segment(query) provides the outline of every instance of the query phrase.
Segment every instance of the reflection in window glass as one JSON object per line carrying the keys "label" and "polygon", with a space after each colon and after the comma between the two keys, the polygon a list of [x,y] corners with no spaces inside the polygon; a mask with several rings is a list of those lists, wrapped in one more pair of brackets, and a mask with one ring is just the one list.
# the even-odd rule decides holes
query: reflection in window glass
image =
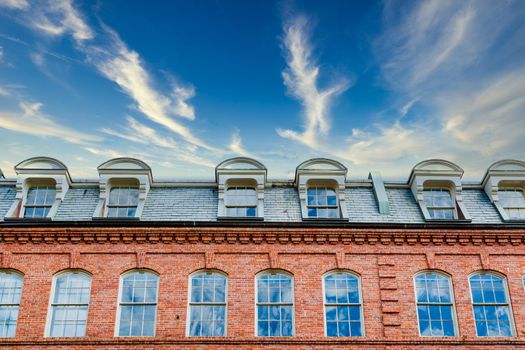
{"label": "reflection in window glass", "polygon": [[0,337],[14,337],[15,335],[17,324],[23,277],[18,273],[7,271],[2,271],[0,274]]}
{"label": "reflection in window glass", "polygon": [[256,299],[257,325],[257,336],[293,336],[293,281],[290,276],[280,273],[264,273],[257,277]]}
{"label": "reflection in window glass", "polygon": [[337,336],[341,337],[356,336],[363,336],[362,323],[362,306],[359,279],[354,275],[347,273],[333,273],[324,277],[324,282],[325,294],[324,298],[325,306],[326,332],[327,336]]}
{"label": "reflection in window glass", "polygon": [[519,189],[500,189],[498,192],[498,196],[501,204],[505,210],[510,219],[525,219],[525,199],[523,190]]}
{"label": "reflection in window glass", "polygon": [[111,187],[107,208],[108,206],[108,217],[134,217],[137,209],[139,198],[139,189],[135,187]]}
{"label": "reflection in window glass", "polygon": [[232,217],[256,217],[257,199],[257,193],[255,188],[249,187],[228,187],[226,194],[225,202],[226,210],[226,215]]}
{"label": "reflection in window glass", "polygon": [[226,287],[227,281],[226,277],[218,273],[210,273],[202,272],[191,277],[190,312],[190,319],[189,336],[225,336],[226,312]]}
{"label": "reflection in window glass", "polygon": [[430,272],[426,272],[416,275],[415,280],[416,297],[420,334],[423,336],[455,336],[455,321],[453,306],[453,302],[449,278],[437,273]]}
{"label": "reflection in window glass", "polygon": [[91,285],[91,277],[83,273],[75,272],[61,274],[55,278],[55,285],[51,305],[51,316],[49,332],[49,336],[54,337],[74,337],[85,336]]}
{"label": "reflection in window glass", "polygon": [[338,209],[337,198],[335,190],[331,188],[323,187],[312,187],[307,189],[307,207],[308,217],[315,218],[339,218]]}
{"label": "reflection in window glass", "polygon": [[47,216],[51,208],[55,201],[56,194],[56,190],[54,186],[38,186],[29,188],[27,195],[24,208],[24,218],[43,218]]}
{"label": "reflection in window glass", "polygon": [[478,336],[512,336],[513,332],[511,326],[511,317],[505,281],[496,275],[489,273],[478,273],[470,277],[470,284],[475,322]]}
{"label": "reflection in window glass", "polygon": [[453,201],[449,190],[445,189],[425,189],[423,193],[424,203],[428,211],[431,218],[436,219],[455,219],[455,206]]}
{"label": "reflection in window glass", "polygon": [[137,271],[125,275],[122,279],[121,293],[120,302],[118,336],[153,336],[155,333],[155,326],[157,303],[158,276],[152,273],[144,271]]}

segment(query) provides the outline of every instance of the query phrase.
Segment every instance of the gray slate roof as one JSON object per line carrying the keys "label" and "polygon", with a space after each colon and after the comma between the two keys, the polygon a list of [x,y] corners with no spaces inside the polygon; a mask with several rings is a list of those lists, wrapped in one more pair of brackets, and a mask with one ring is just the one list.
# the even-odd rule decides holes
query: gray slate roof
{"label": "gray slate roof", "polygon": [[[148,194],[142,214],[141,221],[216,221],[218,208],[217,188],[193,187],[152,187]],[[425,223],[423,215],[409,188],[385,188],[389,200],[390,214],[384,215],[379,213],[378,206],[373,189],[368,187],[355,187],[346,189],[346,199],[349,222],[376,223]],[[296,188],[288,186],[275,186],[265,189],[264,199],[264,220],[272,222],[302,222],[299,196]],[[99,193],[98,187],[72,186],[68,191],[55,217],[55,221],[79,221],[92,220],[93,214],[97,205]],[[499,213],[482,189],[463,189],[463,201],[472,219],[472,223],[502,223]],[[0,186],[0,220],[1,222],[15,199],[15,185]]]}

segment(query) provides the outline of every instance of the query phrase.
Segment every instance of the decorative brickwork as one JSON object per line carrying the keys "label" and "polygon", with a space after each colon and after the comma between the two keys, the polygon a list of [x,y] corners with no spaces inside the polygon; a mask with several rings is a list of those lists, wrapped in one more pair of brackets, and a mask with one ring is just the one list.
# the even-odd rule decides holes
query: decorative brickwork
{"label": "decorative brickwork", "polygon": [[[490,346],[512,349],[525,346],[525,291],[522,278],[525,271],[525,229],[512,227],[484,229],[432,228],[321,228],[210,227],[56,227],[43,225],[35,227],[0,227],[1,268],[19,270],[24,278],[16,337],[0,339],[0,345],[11,349],[24,348],[74,349],[107,348],[117,349],[142,348],[301,348],[341,349],[351,347],[362,349],[441,349],[446,348],[485,349]],[[151,269],[160,275],[156,336],[151,338],[119,338],[114,336],[120,274],[134,268]],[[81,269],[93,275],[86,338],[44,338],[53,275],[66,269]],[[226,337],[194,338],[186,336],[188,277],[193,272],[204,268],[220,270],[228,275],[228,324]],[[295,336],[288,338],[263,338],[254,336],[254,279],[256,274],[268,268],[286,270],[294,275]],[[350,270],[361,276],[365,336],[357,338],[327,338],[324,329],[322,275],[334,269]],[[447,338],[419,337],[413,279],[417,272],[429,269],[444,271],[451,276],[458,321],[459,336]],[[468,279],[470,273],[487,269],[499,272],[507,278],[516,336],[507,338],[480,338],[476,336]]]}

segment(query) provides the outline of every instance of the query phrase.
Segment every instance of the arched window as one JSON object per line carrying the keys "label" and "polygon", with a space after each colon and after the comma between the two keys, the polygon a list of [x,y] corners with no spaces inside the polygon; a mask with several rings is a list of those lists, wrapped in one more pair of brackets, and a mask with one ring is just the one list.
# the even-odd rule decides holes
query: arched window
{"label": "arched window", "polygon": [[222,336],[226,335],[227,291],[227,278],[223,274],[209,271],[210,272],[200,272],[191,276],[190,281],[189,324],[189,329],[188,334],[191,336]]}
{"label": "arched window", "polygon": [[334,272],[324,276],[324,302],[325,310],[326,332],[327,336],[345,337],[352,336],[363,336],[363,320],[362,303],[360,281],[358,277],[352,274],[343,272]]}
{"label": "arched window", "polygon": [[292,336],[294,333],[294,315],[293,278],[287,274],[276,271],[268,271],[258,275],[256,279],[256,302],[257,336]]}
{"label": "arched window", "polygon": [[117,331],[118,336],[154,336],[155,332],[157,301],[157,296],[159,279],[157,275],[151,272],[139,270],[124,274],[121,279],[118,319],[118,326]]}
{"label": "arched window", "polygon": [[120,186],[118,187],[112,187],[109,194],[109,198],[107,206],[107,215],[109,218],[124,217],[135,217],[136,212],[139,200],[139,187]]}
{"label": "arched window", "polygon": [[419,327],[420,336],[456,336],[456,321],[453,296],[450,278],[447,277],[440,273],[430,271],[420,273],[415,276],[415,288]]}
{"label": "arched window", "polygon": [[91,282],[91,277],[85,273],[75,271],[58,274],[54,277],[50,308],[50,317],[46,334],[51,337],[74,337],[85,336],[90,296]]}
{"label": "arched window", "polygon": [[16,330],[23,281],[23,277],[21,274],[11,271],[0,271],[0,337],[14,337]]}
{"label": "arched window", "polygon": [[508,292],[504,278],[492,273],[481,272],[473,275],[469,279],[471,291],[473,308],[477,334],[479,336],[513,336],[512,316],[509,304]]}
{"label": "arched window", "polygon": [[336,192],[333,188],[327,187],[309,187],[307,190],[307,210],[309,218],[338,218],[338,207],[337,196]]}
{"label": "arched window", "polygon": [[33,186],[28,189],[27,196],[24,207],[24,218],[45,218],[48,214],[55,201],[56,193],[56,186]]}

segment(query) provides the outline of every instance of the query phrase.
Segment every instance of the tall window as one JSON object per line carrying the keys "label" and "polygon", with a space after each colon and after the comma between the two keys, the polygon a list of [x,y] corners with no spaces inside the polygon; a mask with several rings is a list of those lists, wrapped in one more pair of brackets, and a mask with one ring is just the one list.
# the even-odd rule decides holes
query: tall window
{"label": "tall window", "polygon": [[337,196],[335,190],[331,188],[325,187],[311,187],[307,189],[307,207],[308,217],[313,218],[339,218],[338,211]]}
{"label": "tall window", "polygon": [[53,288],[50,308],[51,314],[48,328],[47,335],[51,337],[74,337],[85,336],[90,295],[91,281],[91,277],[85,273],[79,272],[67,272],[56,276],[54,280],[54,288]]}
{"label": "tall window", "polygon": [[511,316],[506,285],[504,279],[492,273],[476,273],[469,278],[470,284],[475,322],[478,336],[513,336]]}
{"label": "tall window", "polygon": [[110,191],[109,198],[107,206],[108,208],[107,216],[111,218],[114,217],[134,217],[137,209],[139,198],[139,189],[135,187],[113,187]]}
{"label": "tall window", "polygon": [[505,189],[500,189],[498,192],[498,196],[501,204],[505,210],[510,219],[525,219],[525,199],[523,190],[519,189],[513,189],[507,188]]}
{"label": "tall window", "polygon": [[0,337],[14,337],[16,330],[23,279],[22,275],[18,273],[10,271],[0,271]]}
{"label": "tall window", "polygon": [[451,283],[449,278],[441,274],[434,272],[424,272],[415,276],[415,282],[416,298],[420,335],[425,336],[455,336],[455,321],[454,304],[451,289]]}
{"label": "tall window", "polygon": [[37,186],[31,187],[28,191],[24,209],[24,218],[43,218],[47,216],[51,208],[55,201],[56,193],[56,188],[53,186]]}
{"label": "tall window", "polygon": [[266,272],[257,276],[256,282],[257,336],[292,336],[294,332],[293,321],[294,316],[293,305],[293,281],[292,277],[286,274],[278,272]]}
{"label": "tall window", "polygon": [[189,320],[189,336],[224,336],[226,333],[226,319],[227,279],[224,275],[214,272],[203,272],[195,274],[191,278],[191,286],[189,310],[190,315]]}
{"label": "tall window", "polygon": [[232,217],[255,217],[257,214],[257,201],[258,199],[256,190],[252,187],[228,187],[226,194],[225,202],[226,210],[226,215]]}
{"label": "tall window", "polygon": [[123,275],[121,281],[121,291],[119,309],[118,336],[154,336],[155,332],[156,313],[157,305],[157,295],[159,279],[157,275],[153,273],[145,271],[136,271]]}
{"label": "tall window", "polygon": [[431,218],[436,219],[455,219],[455,205],[452,198],[450,191],[447,189],[441,189],[433,188],[431,189],[425,189],[423,192],[424,202],[427,209]]}
{"label": "tall window", "polygon": [[362,305],[359,278],[349,273],[335,272],[324,277],[324,298],[325,310],[326,332],[327,336],[345,337],[352,336],[363,336],[363,328]]}

